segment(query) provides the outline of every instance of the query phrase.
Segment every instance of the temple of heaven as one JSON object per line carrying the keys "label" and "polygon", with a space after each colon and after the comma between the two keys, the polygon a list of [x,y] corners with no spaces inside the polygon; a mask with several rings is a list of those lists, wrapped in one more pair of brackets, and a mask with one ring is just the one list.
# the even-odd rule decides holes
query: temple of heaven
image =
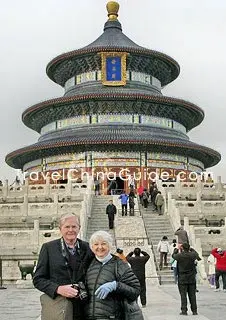
{"label": "temple of heaven", "polygon": [[[142,47],[135,43],[122,32],[122,26],[118,19],[119,4],[113,1],[107,2],[108,19],[104,26],[104,31],[95,41],[84,47],[58,56],[48,63],[47,70],[48,77],[65,89],[64,97],[48,100],[29,107],[22,113],[22,121],[28,127],[40,133],[39,141],[34,144],[9,153],[6,157],[7,164],[13,168],[20,169],[24,172],[52,173],[57,171],[62,176],[61,183],[66,181],[65,172],[71,169],[74,178],[78,178],[83,171],[95,174],[99,172],[114,172],[121,189],[128,188],[128,182],[123,179],[123,174],[141,174],[141,183],[146,185],[144,174],[155,172],[160,176],[163,171],[168,173],[170,178],[175,178],[181,171],[187,178],[190,172],[200,173],[217,164],[221,157],[219,153],[209,148],[190,141],[187,133],[193,128],[200,124],[204,118],[204,113],[202,109],[194,104],[184,100],[162,95],[161,89],[178,77],[180,70],[178,63],[168,55]],[[105,186],[110,182],[107,177],[103,182]],[[43,183],[43,175],[40,174],[39,183]]]}

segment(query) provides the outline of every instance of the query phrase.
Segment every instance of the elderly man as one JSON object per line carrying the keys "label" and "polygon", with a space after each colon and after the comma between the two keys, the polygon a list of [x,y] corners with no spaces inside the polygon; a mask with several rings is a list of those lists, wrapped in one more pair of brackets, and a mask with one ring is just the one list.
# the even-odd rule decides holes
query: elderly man
{"label": "elderly man", "polygon": [[[85,273],[93,257],[93,255],[89,247],[89,244],[77,238],[80,228],[79,217],[72,213],[62,215],[59,221],[59,227],[61,232],[62,238],[45,243],[41,249],[37,266],[33,280],[34,286],[45,294],[40,297],[42,308],[42,320],[59,320],[64,319],[65,315],[67,320],[80,320],[84,319],[81,301],[79,295],[78,287],[73,285],[83,281],[84,281]],[[71,303],[67,298],[72,299],[73,305]]]}

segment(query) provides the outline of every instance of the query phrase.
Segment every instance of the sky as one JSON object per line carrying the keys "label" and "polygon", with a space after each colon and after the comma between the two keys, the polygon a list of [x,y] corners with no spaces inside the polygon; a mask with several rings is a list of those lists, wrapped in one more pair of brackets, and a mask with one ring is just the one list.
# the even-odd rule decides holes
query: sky
{"label": "sky", "polygon": [[[36,103],[64,95],[64,89],[53,82],[46,75],[46,66],[50,60],[63,53],[80,48],[92,42],[102,33],[104,24],[107,20],[106,0],[14,0],[6,1],[0,0],[0,41],[1,45],[0,54],[0,92],[0,180],[8,179],[13,182],[16,174],[15,170],[7,165],[4,161],[6,154],[14,150],[35,143],[39,137],[37,133],[28,128],[22,123],[21,116],[24,110]],[[122,25],[124,33],[136,43],[147,48],[165,53],[175,59],[181,67],[180,75],[175,81],[163,89],[163,94],[168,96],[181,98],[196,104],[204,110],[205,114],[204,122],[189,132],[190,139],[195,142],[213,148],[222,154],[222,160],[218,165],[207,170],[213,172],[214,177],[222,175],[222,181],[226,183],[226,146],[225,142],[226,132],[226,90],[225,86],[226,60],[226,0],[191,0],[187,1],[175,0],[119,0],[120,9],[118,18]]]}

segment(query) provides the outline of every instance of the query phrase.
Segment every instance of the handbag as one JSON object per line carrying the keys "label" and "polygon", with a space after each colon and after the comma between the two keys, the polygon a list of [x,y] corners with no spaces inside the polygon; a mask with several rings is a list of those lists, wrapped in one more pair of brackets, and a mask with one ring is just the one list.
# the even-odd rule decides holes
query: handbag
{"label": "handbag", "polygon": [[54,299],[50,298],[47,294],[43,294],[40,296],[41,308],[42,306],[41,313],[41,320],[73,320],[73,307],[72,302],[68,299],[62,296],[58,296]]}
{"label": "handbag", "polygon": [[123,301],[123,306],[124,320],[144,320],[144,318],[142,312],[142,311],[139,306],[137,302],[135,301],[129,301],[129,300],[125,298]]}
{"label": "handbag", "polygon": [[[122,306],[123,320],[144,320],[144,319],[141,308],[139,306],[136,300],[132,301],[127,299],[128,298],[124,298],[122,301]],[[118,274],[118,264],[116,259],[115,264],[115,276],[117,281],[119,280],[117,276]]]}

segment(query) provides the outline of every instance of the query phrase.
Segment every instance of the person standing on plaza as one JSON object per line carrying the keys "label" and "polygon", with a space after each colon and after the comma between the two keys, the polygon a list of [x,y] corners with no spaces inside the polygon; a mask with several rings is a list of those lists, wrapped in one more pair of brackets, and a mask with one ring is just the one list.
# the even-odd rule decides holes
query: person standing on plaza
{"label": "person standing on plaza", "polygon": [[[33,283],[36,288],[44,293],[40,298],[42,307],[41,316],[41,320],[62,320],[64,319],[63,315],[66,314],[67,320],[83,320],[83,305],[79,297],[79,292],[72,284],[85,281],[85,273],[93,257],[92,253],[87,242],[81,240],[77,237],[80,230],[80,226],[79,217],[72,213],[67,213],[62,215],[59,221],[59,227],[62,237],[58,239],[48,242],[42,245],[35,273],[33,279]],[[65,310],[66,304],[68,304],[69,310]]]}
{"label": "person standing on plaza", "polygon": [[223,291],[226,292],[226,251],[225,251],[220,248],[214,248],[211,252],[211,253],[216,259],[216,266],[215,277],[216,287],[215,291],[220,291],[220,287],[219,280],[220,276],[222,277],[223,287]]}
{"label": "person standing on plaza", "polygon": [[211,254],[210,254],[207,259],[208,269],[208,280],[211,288],[215,288],[215,272],[216,262],[216,258]]}
{"label": "person standing on plaza", "polygon": [[164,202],[164,198],[160,191],[158,191],[158,192],[155,199],[155,204],[157,208],[157,211],[159,215],[163,215],[163,208]]}
{"label": "person standing on plaza", "polygon": [[121,195],[119,197],[120,201],[121,199],[122,212],[122,216],[125,216],[123,215],[127,216],[127,208],[128,196],[125,192],[124,190]]}
{"label": "person standing on plaza", "polygon": [[182,225],[181,227],[180,227],[176,230],[175,235],[179,238],[177,239],[178,245],[178,246],[179,251],[183,243],[185,243],[189,244],[188,233],[187,235],[186,229],[185,231]]}
{"label": "person standing on plaza", "polygon": [[163,260],[164,262],[164,266],[168,266],[167,259],[167,255],[169,251],[169,247],[170,247],[167,236],[163,236],[162,239],[163,240],[160,240],[157,246],[157,252],[161,253],[160,254],[160,262],[159,267],[161,271],[163,264]]}
{"label": "person standing on plaza", "polygon": [[150,256],[147,252],[143,251],[139,248],[135,248],[134,251],[130,252],[126,257],[126,258],[132,269],[134,273],[138,279],[140,283],[141,288],[140,297],[142,307],[146,307],[146,282],[145,269],[145,265],[149,259],[151,257]]}
{"label": "person standing on plaza", "polygon": [[191,307],[192,315],[197,315],[196,288],[196,274],[195,261],[200,259],[198,253],[194,249],[190,248],[189,244],[187,242],[182,244],[180,253],[177,247],[172,255],[172,258],[177,261],[178,277],[178,287],[181,298],[181,315],[187,315],[187,294],[188,296]]}
{"label": "person standing on plaza", "polygon": [[108,216],[109,225],[109,229],[113,229],[114,227],[114,219],[117,212],[116,206],[113,204],[113,200],[109,200],[109,203],[106,208],[106,213]]}

